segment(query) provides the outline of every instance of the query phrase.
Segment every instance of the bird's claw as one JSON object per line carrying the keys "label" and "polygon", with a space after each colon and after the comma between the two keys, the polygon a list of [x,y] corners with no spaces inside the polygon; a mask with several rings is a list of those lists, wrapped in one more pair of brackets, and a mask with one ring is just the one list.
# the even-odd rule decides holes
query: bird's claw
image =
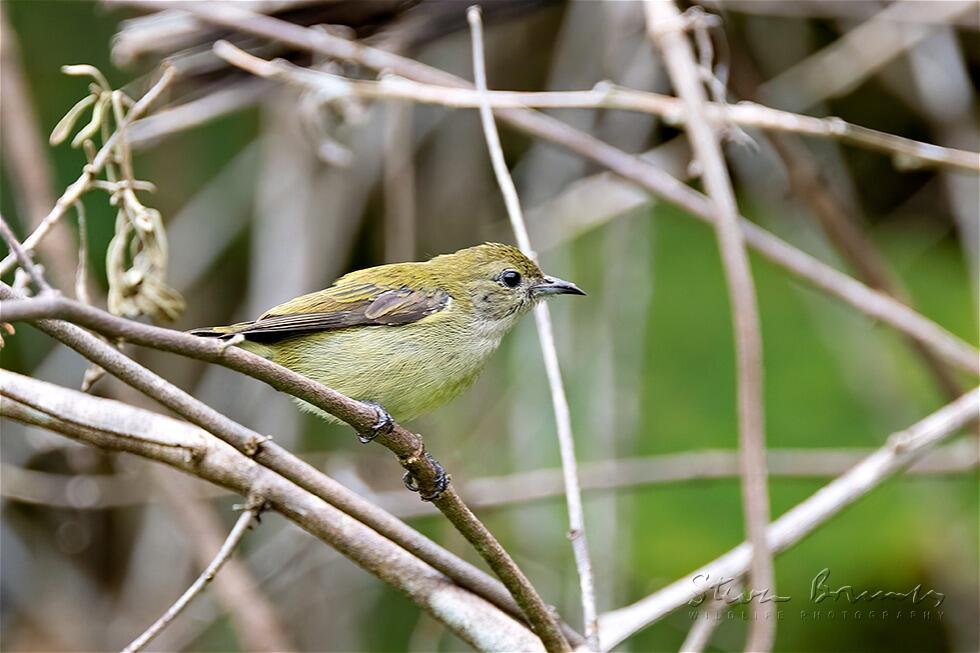
{"label": "bird's claw", "polygon": [[394,421],[388,412],[380,405],[374,402],[366,401],[364,403],[375,409],[377,416],[375,423],[371,427],[370,434],[366,435],[361,433],[357,434],[358,439],[362,444],[366,444],[374,440],[380,435],[390,433],[394,427]]}
{"label": "bird's claw", "polygon": [[403,477],[403,483],[408,490],[419,493],[422,500],[431,502],[437,500],[449,486],[450,480],[448,475],[442,465],[426,451],[425,458],[437,469],[437,475],[432,492],[422,492],[418,482],[410,471],[406,471]]}

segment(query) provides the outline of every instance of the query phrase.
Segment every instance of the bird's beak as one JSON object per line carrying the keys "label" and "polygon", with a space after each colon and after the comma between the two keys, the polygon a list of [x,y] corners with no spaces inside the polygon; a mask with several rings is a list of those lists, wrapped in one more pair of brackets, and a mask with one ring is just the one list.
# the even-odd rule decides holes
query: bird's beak
{"label": "bird's beak", "polygon": [[573,283],[558,278],[550,277],[544,277],[541,281],[531,287],[531,294],[537,296],[544,296],[561,294],[586,295],[586,293],[579,288]]}

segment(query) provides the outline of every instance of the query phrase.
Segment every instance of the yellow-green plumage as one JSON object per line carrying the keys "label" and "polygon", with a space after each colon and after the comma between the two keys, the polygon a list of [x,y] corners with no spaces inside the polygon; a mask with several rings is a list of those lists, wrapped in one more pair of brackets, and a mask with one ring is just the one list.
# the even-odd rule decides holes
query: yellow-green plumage
{"label": "yellow-green plumage", "polygon": [[[241,346],[353,398],[380,404],[398,421],[409,420],[453,399],[473,383],[507,331],[543,296],[562,293],[584,294],[572,284],[544,276],[537,265],[512,246],[488,243],[425,261],[380,266],[349,273],[324,290],[304,295],[269,310],[256,321],[191,332],[202,336],[227,337],[240,333],[245,339]],[[327,418],[334,418],[301,401],[302,406]]]}

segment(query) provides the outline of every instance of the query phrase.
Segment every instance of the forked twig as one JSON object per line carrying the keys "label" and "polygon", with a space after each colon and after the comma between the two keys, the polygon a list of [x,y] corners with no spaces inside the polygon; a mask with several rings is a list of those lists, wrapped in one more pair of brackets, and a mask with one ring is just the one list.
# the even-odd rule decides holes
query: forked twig
{"label": "forked twig", "polygon": [[11,256],[13,256],[21,268],[27,273],[34,284],[38,292],[52,291],[51,287],[46,280],[21,243],[16,237],[4,218],[0,214],[0,236],[7,245],[11,252]]}

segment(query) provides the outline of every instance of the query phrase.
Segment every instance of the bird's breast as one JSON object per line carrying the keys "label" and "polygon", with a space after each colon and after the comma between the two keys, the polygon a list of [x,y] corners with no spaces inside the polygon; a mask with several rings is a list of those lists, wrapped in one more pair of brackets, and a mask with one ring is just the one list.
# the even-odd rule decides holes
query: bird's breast
{"label": "bird's breast", "polygon": [[301,338],[292,346],[286,341],[273,356],[277,362],[355,399],[380,403],[397,420],[411,419],[449,401],[473,383],[500,342],[495,333],[471,328],[472,324],[455,326],[442,320],[426,319],[409,325],[362,327],[325,332]]}

